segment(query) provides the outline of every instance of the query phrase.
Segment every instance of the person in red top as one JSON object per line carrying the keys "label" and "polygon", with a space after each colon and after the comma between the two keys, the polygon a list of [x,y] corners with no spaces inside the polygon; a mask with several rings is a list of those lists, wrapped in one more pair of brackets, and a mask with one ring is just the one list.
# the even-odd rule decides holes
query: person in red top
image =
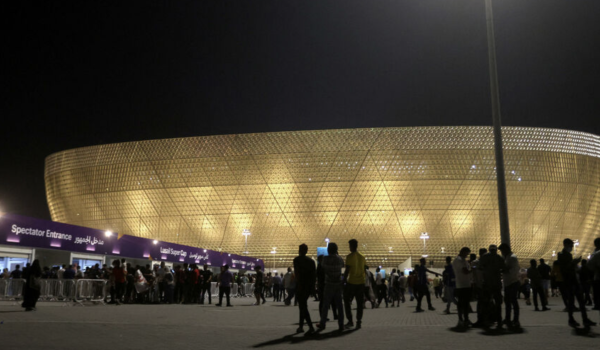
{"label": "person in red top", "polygon": [[116,305],[120,305],[120,301],[123,294],[124,289],[126,280],[125,279],[125,272],[121,264],[120,260],[116,259],[118,260],[114,260],[112,274],[114,279],[115,287],[115,294],[117,295],[112,298]]}

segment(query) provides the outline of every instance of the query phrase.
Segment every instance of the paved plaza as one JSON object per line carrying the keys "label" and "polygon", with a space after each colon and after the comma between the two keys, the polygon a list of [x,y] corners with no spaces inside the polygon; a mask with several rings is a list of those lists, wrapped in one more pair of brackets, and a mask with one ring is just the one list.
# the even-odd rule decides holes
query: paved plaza
{"label": "paved plaza", "polygon": [[[451,330],[457,323],[456,313],[444,316],[442,300],[434,300],[435,311],[414,314],[415,302],[408,302],[397,308],[366,309],[363,321],[363,328],[338,334],[336,324],[330,322],[326,330],[312,337],[295,334],[298,320],[298,308],[268,301],[262,306],[253,306],[250,298],[233,299],[234,307],[216,307],[212,305],[100,305],[73,306],[62,303],[39,303],[36,312],[24,312],[15,302],[0,302],[0,336],[3,349],[185,349],[231,349],[254,348],[272,349],[317,347],[327,349],[389,349],[410,347],[410,349],[565,349],[595,349],[600,345],[600,329],[594,329],[588,334],[579,334],[567,326],[567,316],[556,297],[550,300],[552,310],[548,312],[535,312],[521,300],[523,333],[519,334],[492,335],[475,328],[461,334]],[[313,321],[317,320],[318,303],[310,301],[309,307]],[[599,321],[598,311],[590,311],[590,319]]]}

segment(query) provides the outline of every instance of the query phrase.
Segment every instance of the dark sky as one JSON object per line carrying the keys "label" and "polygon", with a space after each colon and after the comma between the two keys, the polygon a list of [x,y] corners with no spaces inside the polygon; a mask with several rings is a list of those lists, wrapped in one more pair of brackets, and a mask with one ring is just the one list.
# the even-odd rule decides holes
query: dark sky
{"label": "dark sky", "polygon": [[[119,2],[81,1],[6,1],[0,6],[4,25],[0,77],[1,95],[0,210],[48,219],[43,177],[44,158],[50,153],[76,147],[124,141],[217,134],[337,128],[445,125],[491,125],[484,0],[238,0],[194,1],[136,1]],[[495,0],[494,7],[503,125],[557,127],[600,134],[600,19],[600,0]]]}

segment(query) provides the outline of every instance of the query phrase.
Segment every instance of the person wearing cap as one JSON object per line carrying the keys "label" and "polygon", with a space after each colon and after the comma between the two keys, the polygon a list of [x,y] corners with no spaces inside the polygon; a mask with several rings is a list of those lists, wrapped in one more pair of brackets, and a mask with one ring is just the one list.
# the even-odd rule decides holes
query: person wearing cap
{"label": "person wearing cap", "polygon": [[497,322],[497,330],[502,330],[502,272],[506,269],[504,259],[497,254],[498,249],[496,245],[490,245],[488,249],[489,251],[480,258],[480,262],[478,268],[481,270],[483,279],[482,288],[482,296],[484,301],[482,306],[489,312],[485,313],[489,316],[484,322],[483,326],[487,328],[494,322]]}
{"label": "person wearing cap", "polygon": [[[506,243],[503,243],[498,247],[505,261],[506,268],[503,272],[504,293],[505,311],[506,316],[504,322],[510,328],[520,328],[520,324],[519,320],[520,310],[518,302],[518,295],[521,284],[519,278],[520,270],[521,270],[517,256],[512,251],[510,245]],[[510,319],[512,315],[514,318]]]}
{"label": "person wearing cap", "polygon": [[590,320],[587,316],[587,312],[586,307],[583,301],[582,289],[577,277],[577,270],[579,262],[582,260],[581,256],[574,259],[571,253],[574,246],[573,240],[567,238],[563,240],[563,250],[558,253],[557,259],[564,284],[563,289],[567,303],[567,309],[569,316],[568,324],[572,327],[578,327],[579,323],[575,321],[573,314],[575,306],[574,301],[576,298],[581,312],[583,324],[587,327],[596,325],[596,323]]}

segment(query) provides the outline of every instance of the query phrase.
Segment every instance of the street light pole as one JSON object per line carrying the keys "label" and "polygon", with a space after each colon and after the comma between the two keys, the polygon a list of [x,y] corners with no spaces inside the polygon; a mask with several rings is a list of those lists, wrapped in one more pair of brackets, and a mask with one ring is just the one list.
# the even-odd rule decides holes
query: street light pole
{"label": "street light pole", "polygon": [[492,5],[492,0],[485,0],[488,52],[491,100],[493,124],[497,182],[501,243],[510,244],[510,231],[508,213],[506,183],[504,166],[503,147],[501,127],[501,123],[500,104],[498,82],[495,44],[494,27]]}

